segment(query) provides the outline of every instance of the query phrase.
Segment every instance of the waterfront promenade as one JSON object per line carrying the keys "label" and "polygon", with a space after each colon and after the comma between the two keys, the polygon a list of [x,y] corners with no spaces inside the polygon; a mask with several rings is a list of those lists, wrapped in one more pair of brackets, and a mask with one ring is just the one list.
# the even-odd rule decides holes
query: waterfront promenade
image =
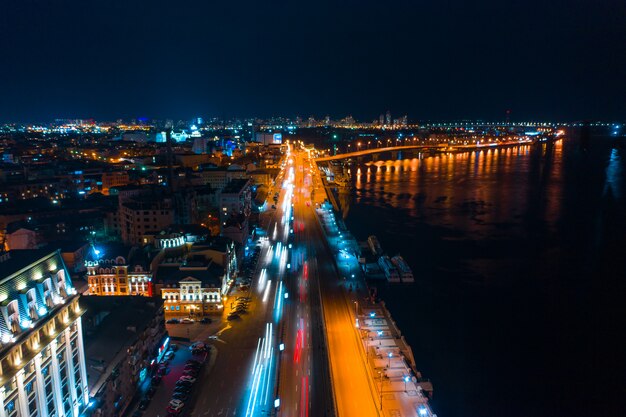
{"label": "waterfront promenade", "polygon": [[326,202],[326,191],[319,171],[310,159],[296,157],[296,164],[306,163],[313,177],[311,183],[314,191],[315,223],[307,222],[307,227],[319,228],[319,239],[325,245],[321,253],[332,254],[332,258],[324,257],[316,260],[325,263],[326,279],[320,280],[322,303],[327,332],[329,357],[338,416],[434,416],[428,404],[427,392],[432,390],[430,383],[420,382],[422,376],[415,369],[415,363],[410,348],[405,342],[383,304],[375,304],[369,301],[367,288],[355,255],[350,249],[352,243],[348,232],[340,228],[332,210]]}

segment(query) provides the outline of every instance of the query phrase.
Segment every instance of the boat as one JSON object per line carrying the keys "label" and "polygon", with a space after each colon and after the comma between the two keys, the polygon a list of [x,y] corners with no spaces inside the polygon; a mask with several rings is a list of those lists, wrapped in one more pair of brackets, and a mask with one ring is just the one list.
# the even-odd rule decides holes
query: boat
{"label": "boat", "polygon": [[394,266],[388,256],[381,256],[378,260],[379,265],[383,271],[388,281],[392,283],[396,283],[400,282],[400,276],[397,269]]}
{"label": "boat", "polygon": [[383,252],[382,248],[380,244],[380,243],[375,235],[372,235],[368,237],[368,244],[370,249],[375,256],[382,256]]}
{"label": "boat", "polygon": [[396,267],[399,273],[402,282],[410,283],[414,282],[414,277],[411,269],[406,262],[400,255],[397,255],[391,258],[392,264]]}

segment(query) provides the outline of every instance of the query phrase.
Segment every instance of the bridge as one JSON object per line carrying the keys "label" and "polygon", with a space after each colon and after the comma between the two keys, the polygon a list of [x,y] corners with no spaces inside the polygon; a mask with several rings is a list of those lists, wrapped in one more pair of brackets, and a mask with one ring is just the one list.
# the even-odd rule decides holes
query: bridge
{"label": "bridge", "polygon": [[450,151],[448,152],[463,151],[469,151],[487,148],[502,147],[506,147],[531,144],[535,141],[531,139],[524,139],[524,140],[501,142],[495,142],[466,145],[432,144],[408,145],[404,145],[367,149],[350,152],[329,156],[315,158],[315,162],[322,162],[345,159],[355,158],[387,152],[394,154],[404,151],[412,151],[427,152],[432,151],[439,152]]}
{"label": "bridge", "polygon": [[400,152],[404,150],[410,150],[429,151],[433,150],[438,151],[446,151],[450,146],[446,144],[438,145],[423,145],[404,145],[388,147],[376,148],[367,149],[324,157],[320,157],[315,159],[316,162],[321,162],[353,158],[387,152]]}

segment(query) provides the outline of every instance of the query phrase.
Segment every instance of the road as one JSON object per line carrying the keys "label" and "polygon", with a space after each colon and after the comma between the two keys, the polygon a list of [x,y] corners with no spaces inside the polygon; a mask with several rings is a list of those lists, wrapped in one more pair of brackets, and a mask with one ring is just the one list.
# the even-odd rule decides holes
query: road
{"label": "road", "polygon": [[268,232],[272,234],[276,225],[276,243],[263,242],[253,281],[248,292],[231,294],[225,303],[225,315],[229,312],[236,302],[236,297],[249,296],[250,300],[248,312],[229,322],[225,320],[225,325],[216,333],[217,339],[209,338],[203,340],[213,345],[217,353],[217,357],[207,382],[197,387],[199,394],[194,404],[190,408],[190,415],[208,417],[244,416],[248,417],[266,415],[273,409],[275,393],[277,344],[277,330],[281,315],[283,291],[280,284],[285,271],[285,256],[276,256],[278,243],[288,238],[280,228],[280,220],[284,214],[282,206],[287,196],[284,190],[280,194],[277,210],[271,210],[264,216]]}
{"label": "road", "polygon": [[293,234],[290,259],[291,267],[289,277],[286,281],[286,287],[291,295],[286,306],[283,338],[285,350],[281,358],[280,378],[279,382],[281,403],[278,415],[291,417],[322,416],[334,416],[333,395],[330,383],[330,374],[319,293],[319,270],[317,258],[320,248],[319,232],[311,206],[311,177],[308,162],[303,152],[296,152],[293,156],[293,220],[292,224]]}
{"label": "road", "polygon": [[[280,196],[275,210],[269,210],[265,219],[268,241],[263,242],[259,261],[249,293],[251,299],[249,313],[225,325],[219,332],[219,339],[209,339],[218,355],[207,382],[198,387],[200,392],[190,414],[194,416],[210,417],[275,415],[287,417],[378,416],[376,390],[368,377],[362,353],[359,347],[349,303],[346,299],[335,261],[315,214],[315,205],[324,198],[319,189],[321,182],[306,150],[292,148],[285,158],[285,165],[276,181]],[[229,310],[230,298],[226,303]]]}
{"label": "road", "polygon": [[[303,202],[298,202],[303,214],[303,220],[308,231],[306,238],[309,247],[311,247],[318,267],[314,274],[319,278],[319,286],[318,291],[321,295],[323,310],[323,319],[325,323],[332,381],[338,415],[342,417],[347,416],[377,416],[378,412],[374,400],[375,390],[370,383],[358,343],[358,339],[355,335],[354,324],[349,305],[344,296],[343,281],[340,277],[335,266],[335,261],[330,249],[327,244],[315,215],[313,206],[308,206]],[[304,166],[309,166],[309,160],[303,155],[300,163]],[[314,178],[313,183],[320,183],[319,178]],[[315,169],[311,171],[316,176]]]}

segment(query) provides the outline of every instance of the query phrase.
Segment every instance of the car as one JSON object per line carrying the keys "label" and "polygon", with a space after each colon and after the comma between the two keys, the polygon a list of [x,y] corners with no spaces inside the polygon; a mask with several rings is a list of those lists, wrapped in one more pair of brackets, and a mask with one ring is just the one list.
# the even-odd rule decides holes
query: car
{"label": "car", "polygon": [[197,361],[199,360],[190,359],[185,362],[187,364],[194,364],[199,365],[203,362]]}
{"label": "car", "polygon": [[165,359],[170,360],[175,356],[175,353],[173,351],[169,351],[164,355]]}
{"label": "car", "polygon": [[180,323],[180,320],[179,320],[175,318],[172,318],[166,321],[167,324],[176,324]]}
{"label": "car", "polygon": [[181,380],[179,379],[176,383],[175,385],[178,386],[182,386],[191,387],[193,384],[189,381],[185,380]]}
{"label": "car", "polygon": [[186,364],[184,369],[187,370],[187,369],[191,369],[198,370],[201,366],[200,364],[190,363],[191,364]]}
{"label": "car", "polygon": [[182,375],[179,380],[186,381],[188,381],[192,383],[192,384],[196,382],[197,380],[198,379],[192,376],[186,375]]}
{"label": "car", "polygon": [[209,338],[207,339],[214,340],[218,340],[219,337],[216,335],[211,335],[207,337]]}
{"label": "car", "polygon": [[208,324],[212,323],[212,320],[209,318],[206,317],[202,319],[201,318],[200,323],[204,324]]}
{"label": "car", "polygon": [[166,409],[169,413],[178,414],[181,412],[184,406],[184,402],[183,404],[182,401],[178,400],[171,400],[174,401],[180,401],[180,405],[174,406],[170,404]]}
{"label": "car", "polygon": [[193,378],[197,378],[198,374],[198,371],[196,370],[186,370],[184,371],[183,372],[183,376],[189,376]]}
{"label": "car", "polygon": [[190,351],[191,350],[196,349],[201,347],[203,348],[207,346],[202,341],[198,341],[193,343],[189,346]]}
{"label": "car", "polygon": [[180,400],[181,401],[185,401],[189,398],[189,394],[184,392],[177,392],[179,393],[175,393],[172,395],[172,399]]}
{"label": "car", "polygon": [[180,347],[176,344],[172,343],[171,345],[170,343],[170,350],[174,351],[175,353],[178,349]]}
{"label": "car", "polygon": [[181,323],[186,324],[190,324],[194,323],[194,320],[190,318],[183,318],[181,321]]}
{"label": "car", "polygon": [[239,318],[240,317],[239,315],[235,313],[232,313],[227,316],[227,320],[234,320]]}

